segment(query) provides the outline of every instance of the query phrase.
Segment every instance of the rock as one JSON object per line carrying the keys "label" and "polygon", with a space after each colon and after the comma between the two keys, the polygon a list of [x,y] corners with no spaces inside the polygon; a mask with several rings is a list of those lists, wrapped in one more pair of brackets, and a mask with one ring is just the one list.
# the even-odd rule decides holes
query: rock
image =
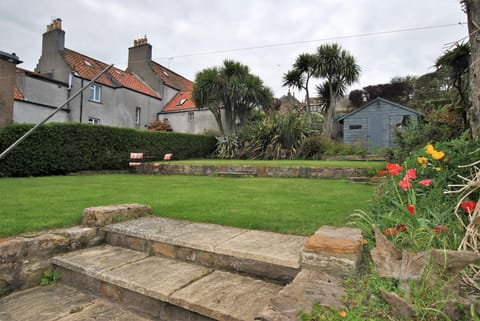
{"label": "rock", "polygon": [[402,298],[393,292],[389,292],[383,289],[380,289],[381,294],[384,299],[391,307],[393,312],[397,319],[402,320],[412,320],[415,315],[415,312],[412,305],[407,302]]}

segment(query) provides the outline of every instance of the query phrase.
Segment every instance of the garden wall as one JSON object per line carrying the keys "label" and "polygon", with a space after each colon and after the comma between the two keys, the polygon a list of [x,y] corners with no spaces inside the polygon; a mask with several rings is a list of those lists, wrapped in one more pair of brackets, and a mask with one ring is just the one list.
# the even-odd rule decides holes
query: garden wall
{"label": "garden wall", "polygon": [[144,173],[166,175],[194,175],[213,176],[217,175],[232,176],[250,176],[273,177],[287,177],[310,178],[341,178],[366,176],[368,169],[364,168],[343,168],[333,167],[281,166],[259,166],[237,165],[200,165],[157,163],[144,163],[136,169],[138,173]]}

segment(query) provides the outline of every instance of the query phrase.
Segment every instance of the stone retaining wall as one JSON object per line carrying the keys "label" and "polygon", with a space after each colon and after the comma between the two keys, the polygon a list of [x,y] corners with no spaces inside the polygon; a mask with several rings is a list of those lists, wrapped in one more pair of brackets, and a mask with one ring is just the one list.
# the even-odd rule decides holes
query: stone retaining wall
{"label": "stone retaining wall", "polygon": [[272,177],[286,177],[309,178],[341,178],[365,176],[368,170],[367,168],[350,168],[328,167],[276,166],[260,166],[238,165],[203,165],[181,164],[149,163],[144,163],[136,169],[137,173],[149,174],[172,175],[191,175],[214,176],[223,173],[250,173],[255,176]]}
{"label": "stone retaining wall", "polygon": [[0,297],[15,290],[24,289],[39,285],[44,271],[52,269],[51,260],[53,256],[83,248],[94,246],[104,242],[105,234],[99,227],[113,223],[132,219],[152,214],[152,209],[149,205],[137,204],[124,204],[86,208],[83,213],[83,226],[31,233],[8,238],[0,239]]}
{"label": "stone retaining wall", "polygon": [[82,227],[77,226],[71,228],[46,231],[13,237],[4,239],[0,239],[0,296],[5,295],[15,290],[28,288],[39,285],[41,279],[44,271],[52,269],[51,262],[51,258],[58,254],[72,251],[81,248],[98,245],[104,241],[104,233],[96,228]]}

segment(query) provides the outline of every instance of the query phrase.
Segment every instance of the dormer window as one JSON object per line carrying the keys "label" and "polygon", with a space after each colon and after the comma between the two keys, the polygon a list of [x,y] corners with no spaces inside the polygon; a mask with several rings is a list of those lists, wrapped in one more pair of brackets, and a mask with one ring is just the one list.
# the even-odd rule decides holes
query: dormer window
{"label": "dormer window", "polygon": [[181,98],[183,99],[180,99],[177,105],[178,106],[180,106],[184,104],[187,100],[186,98]]}
{"label": "dormer window", "polygon": [[89,96],[89,100],[92,101],[100,103],[101,101],[101,91],[102,87],[101,86],[97,84],[94,84],[90,86]]}

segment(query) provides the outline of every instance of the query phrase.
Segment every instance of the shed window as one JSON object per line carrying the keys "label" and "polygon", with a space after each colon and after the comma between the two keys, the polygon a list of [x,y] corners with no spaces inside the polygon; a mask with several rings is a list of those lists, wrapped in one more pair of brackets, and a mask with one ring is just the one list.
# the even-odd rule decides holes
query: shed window
{"label": "shed window", "polygon": [[399,123],[395,125],[399,128],[407,126],[411,123],[411,116],[409,115],[405,115],[402,117],[402,121]]}
{"label": "shed window", "polygon": [[351,130],[353,130],[362,129],[362,125],[350,125],[349,128]]}

